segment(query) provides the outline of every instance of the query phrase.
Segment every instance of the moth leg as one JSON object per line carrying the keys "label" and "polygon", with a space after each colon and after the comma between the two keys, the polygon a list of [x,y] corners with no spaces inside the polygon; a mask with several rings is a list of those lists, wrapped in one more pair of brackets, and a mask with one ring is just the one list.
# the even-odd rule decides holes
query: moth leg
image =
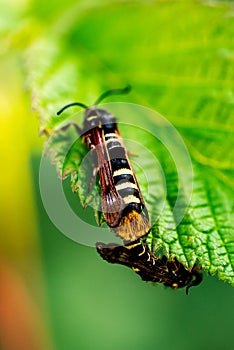
{"label": "moth leg", "polygon": [[[94,197],[98,195],[96,191],[93,192],[95,181],[99,170],[96,152],[95,148],[91,148],[90,153],[88,158],[87,156],[87,163],[86,168],[87,166],[86,173],[86,197],[85,206],[92,202],[94,199]],[[90,137],[89,135],[85,135],[82,140],[86,142],[84,143],[91,142]]]}
{"label": "moth leg", "polygon": [[82,141],[86,143],[87,143],[88,147],[93,150],[94,148],[95,150],[95,145],[93,143],[91,139],[91,135],[89,134],[85,134],[81,136],[83,137]]}
{"label": "moth leg", "polygon": [[69,123],[63,127],[62,126],[59,130],[65,131],[71,127],[72,126],[74,127],[77,132],[78,135],[82,136],[82,130],[76,123],[70,122],[72,123]]}
{"label": "moth leg", "polygon": [[87,191],[87,193],[88,197],[90,193],[94,184],[95,179],[99,170],[99,169],[98,167],[94,167],[92,175]]}
{"label": "moth leg", "polygon": [[138,155],[129,151],[127,151],[127,154],[129,158],[132,157],[138,157]]}
{"label": "moth leg", "polygon": [[82,136],[83,132],[83,131],[76,123],[70,122],[72,123],[69,123],[64,126],[57,129],[43,129],[40,134],[43,135],[50,135],[55,132],[57,131],[61,131],[64,132],[72,126],[74,127],[78,134],[78,135]]}

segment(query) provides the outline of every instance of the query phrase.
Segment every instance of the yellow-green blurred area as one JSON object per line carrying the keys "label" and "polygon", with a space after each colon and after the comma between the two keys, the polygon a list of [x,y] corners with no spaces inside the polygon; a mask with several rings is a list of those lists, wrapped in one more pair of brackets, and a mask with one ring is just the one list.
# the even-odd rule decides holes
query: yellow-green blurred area
{"label": "yellow-green blurred area", "polygon": [[[93,248],[80,245],[70,240],[57,230],[47,215],[40,197],[38,174],[44,139],[39,137],[39,121],[31,106],[38,107],[41,115],[75,99],[89,104],[98,94],[106,89],[131,83],[134,89],[130,102],[146,105],[156,109],[178,127],[194,152],[193,156],[202,162],[214,161],[227,184],[232,177],[233,169],[224,167],[231,162],[230,134],[233,130],[234,82],[234,3],[221,1],[96,1],[52,1],[2,0],[0,4],[0,62],[1,154],[0,285],[0,350],[41,350],[54,349],[58,350],[161,349],[233,349],[234,294],[233,287],[205,274],[203,284],[191,290],[189,297],[182,291],[173,291],[162,286],[143,282],[130,269],[105,263]],[[213,153],[214,147],[205,147],[206,125],[213,129],[209,145],[213,144],[220,129],[218,152]],[[41,40],[47,45],[54,38],[55,48],[50,46],[33,56],[32,45]],[[71,68],[62,70],[64,61]],[[200,139],[201,129],[205,137]],[[64,89],[63,101],[60,94]]]}

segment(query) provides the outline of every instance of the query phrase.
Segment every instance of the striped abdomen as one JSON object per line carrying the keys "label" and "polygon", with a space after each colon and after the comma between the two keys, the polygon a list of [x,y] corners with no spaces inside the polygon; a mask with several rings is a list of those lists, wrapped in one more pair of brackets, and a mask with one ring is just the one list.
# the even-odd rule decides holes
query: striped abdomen
{"label": "striped abdomen", "polygon": [[125,207],[125,215],[128,211],[135,210],[140,213],[145,206],[143,202],[142,197],[140,193],[139,187],[136,181],[136,179],[127,157],[126,150],[123,145],[121,137],[118,134],[117,129],[115,133],[109,133],[105,134],[105,141],[107,148],[110,161],[113,180],[116,189],[119,195],[123,200]]}

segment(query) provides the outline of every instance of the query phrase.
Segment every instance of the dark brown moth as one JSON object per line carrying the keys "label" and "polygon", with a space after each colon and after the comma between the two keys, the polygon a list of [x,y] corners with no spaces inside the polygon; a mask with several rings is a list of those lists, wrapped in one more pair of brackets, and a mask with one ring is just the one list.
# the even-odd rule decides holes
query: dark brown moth
{"label": "dark brown moth", "polygon": [[96,167],[96,171],[99,175],[101,195],[101,205],[104,218],[107,224],[125,243],[133,241],[148,234],[150,230],[150,226],[148,214],[139,186],[125,147],[117,126],[116,118],[109,111],[96,107],[102,100],[109,95],[126,93],[131,89],[127,88],[123,89],[110,90],[101,95],[91,108],[81,103],[77,102],[67,105],[60,110],[57,114],[61,113],[67,108],[77,105],[85,108],[85,114],[82,128],[75,124],[76,129],[90,149],[94,151]]}
{"label": "dark brown moth", "polygon": [[202,280],[202,275],[199,271],[200,267],[195,265],[192,269],[187,269],[176,259],[168,260],[165,255],[161,258],[156,257],[149,249],[147,245],[142,243],[140,239],[132,242],[123,246],[119,246],[114,244],[110,244],[106,245],[102,243],[97,243],[96,246],[98,252],[103,259],[110,263],[117,264],[121,264],[131,268],[134,271],[145,281],[149,281],[158,283],[162,283],[166,286],[176,289],[186,287],[186,295],[188,292],[189,288],[200,284]]}

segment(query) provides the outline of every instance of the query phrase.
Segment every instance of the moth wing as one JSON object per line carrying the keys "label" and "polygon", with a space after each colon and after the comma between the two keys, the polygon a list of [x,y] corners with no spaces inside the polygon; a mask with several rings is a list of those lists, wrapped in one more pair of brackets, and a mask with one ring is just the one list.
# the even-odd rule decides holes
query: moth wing
{"label": "moth wing", "polygon": [[123,206],[123,201],[121,197],[119,195],[115,188],[108,163],[106,163],[104,167],[103,165],[99,170],[99,174],[101,186],[101,198],[102,208],[103,214],[107,224],[111,227],[113,228],[117,226],[122,216]]}
{"label": "moth wing", "polygon": [[96,144],[95,148],[97,160],[96,161],[98,165],[98,171],[100,180],[101,196],[101,205],[104,218],[108,226],[112,228],[116,227],[120,221],[124,205],[123,206],[123,201],[116,189],[115,185],[113,181],[112,173],[110,165],[110,160],[108,155],[108,151],[106,146],[104,134],[103,130],[95,129],[93,131],[93,136],[96,140]]}

